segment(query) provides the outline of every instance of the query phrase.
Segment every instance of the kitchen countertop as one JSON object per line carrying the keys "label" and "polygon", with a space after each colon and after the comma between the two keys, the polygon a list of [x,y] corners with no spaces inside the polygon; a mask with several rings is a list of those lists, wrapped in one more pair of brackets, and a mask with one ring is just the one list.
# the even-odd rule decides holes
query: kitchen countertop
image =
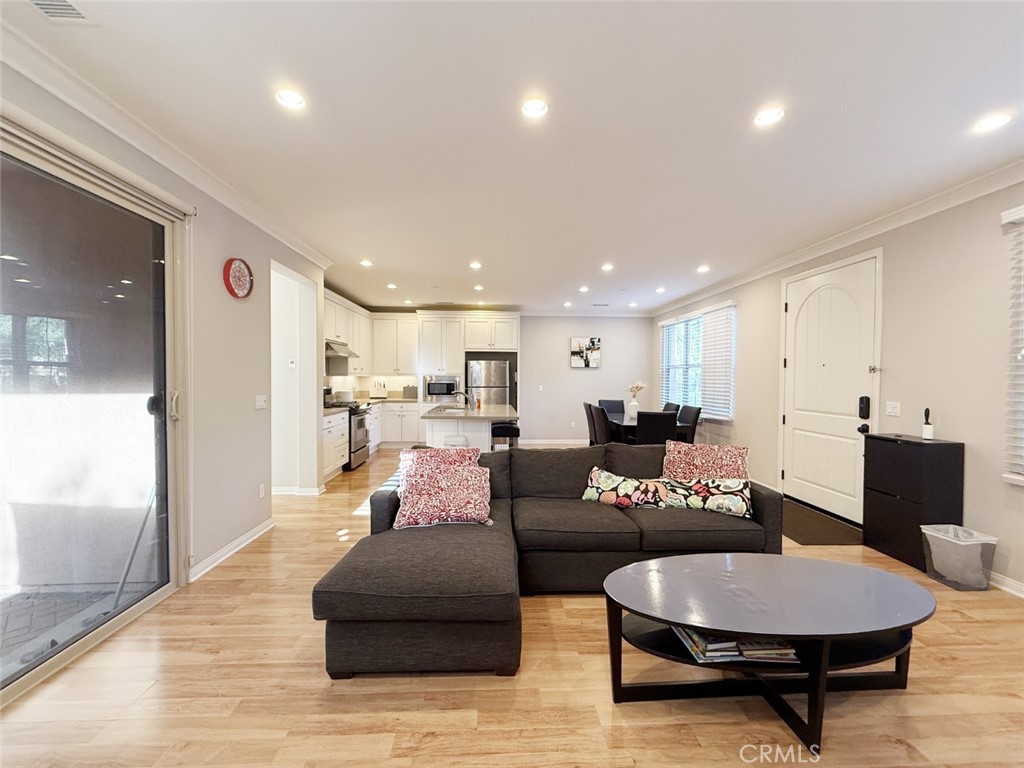
{"label": "kitchen countertop", "polygon": [[443,410],[452,408],[453,406],[441,405],[422,415],[423,419],[499,421],[518,421],[519,415],[511,405],[484,405],[479,410],[473,409]]}
{"label": "kitchen countertop", "polygon": [[380,403],[381,404],[391,403],[404,404],[415,404],[419,402],[416,398],[390,398],[377,398],[369,399],[368,401],[371,405]]}

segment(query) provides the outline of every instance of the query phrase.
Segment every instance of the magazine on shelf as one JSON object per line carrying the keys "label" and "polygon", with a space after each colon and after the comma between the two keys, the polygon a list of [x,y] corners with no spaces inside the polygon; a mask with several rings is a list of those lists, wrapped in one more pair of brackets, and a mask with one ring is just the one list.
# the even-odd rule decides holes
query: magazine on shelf
{"label": "magazine on shelf", "polygon": [[732,640],[725,638],[716,638],[717,647],[713,648],[706,643],[710,636],[704,636],[698,631],[688,627],[673,626],[672,630],[685,646],[698,663],[715,663],[748,661],[758,663],[798,663],[795,650],[789,643],[779,639],[743,638]]}
{"label": "magazine on shelf", "polygon": [[690,636],[684,628],[672,625],[672,630],[687,648],[695,660],[699,663],[718,663],[738,661],[743,661],[744,657],[736,651],[726,654],[720,651],[709,654],[701,650],[697,644]]}

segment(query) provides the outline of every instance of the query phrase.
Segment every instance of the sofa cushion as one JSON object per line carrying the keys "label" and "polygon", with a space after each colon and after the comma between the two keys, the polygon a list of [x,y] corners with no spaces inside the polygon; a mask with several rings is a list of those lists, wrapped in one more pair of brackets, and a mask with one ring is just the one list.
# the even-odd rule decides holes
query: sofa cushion
{"label": "sofa cushion", "polygon": [[588,475],[593,466],[600,466],[604,464],[605,445],[583,448],[553,449],[510,449],[511,488],[513,498],[526,497],[557,498],[579,500],[587,486]]}
{"label": "sofa cushion", "polygon": [[509,621],[520,616],[516,548],[511,526],[511,501],[498,499],[490,503],[490,516],[495,525],[450,525],[387,531],[358,540],[350,550],[320,581],[313,589],[313,612],[316,619],[374,621]]}
{"label": "sofa cushion", "polygon": [[490,489],[488,469],[483,467],[445,464],[419,466],[415,465],[404,474],[405,489],[393,528],[424,527],[442,524],[477,523],[492,525],[489,515]]}
{"label": "sofa cushion", "polygon": [[635,551],[640,549],[640,531],[634,523],[616,508],[577,499],[516,498],[513,502],[513,516],[516,539],[521,550],[593,551]]}
{"label": "sofa cushion", "polygon": [[490,487],[492,499],[511,499],[511,486],[509,464],[509,450],[491,452],[481,453],[478,462],[479,466],[488,468],[490,472]]}
{"label": "sofa cushion", "polygon": [[614,474],[634,478],[657,478],[662,476],[665,453],[665,444],[653,445],[627,445],[619,443],[609,443],[605,445],[606,453],[604,468]]}
{"label": "sofa cushion", "polygon": [[763,527],[752,520],[698,509],[681,509],[636,508],[623,511],[641,530],[641,543],[643,551],[762,551],[765,543],[765,535]]}

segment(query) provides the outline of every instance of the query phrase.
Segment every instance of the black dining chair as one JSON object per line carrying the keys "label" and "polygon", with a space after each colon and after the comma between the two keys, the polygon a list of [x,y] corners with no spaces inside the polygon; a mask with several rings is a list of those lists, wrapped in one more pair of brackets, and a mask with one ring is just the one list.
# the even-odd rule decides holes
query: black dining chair
{"label": "black dining chair", "polygon": [[682,406],[680,409],[677,424],[677,435],[676,439],[688,443],[694,443],[696,430],[701,411],[701,407],[687,406]]}
{"label": "black dining chair", "polygon": [[625,400],[617,400],[599,399],[598,404],[599,407],[603,408],[610,413],[614,412],[617,413],[625,413]]}
{"label": "black dining chair", "polygon": [[594,406],[590,403],[584,402],[583,404],[585,411],[587,421],[589,437],[589,444],[592,446],[597,444],[595,425],[595,418],[592,410]]}
{"label": "black dining chair", "polygon": [[609,421],[607,412],[603,407],[590,405],[594,418],[596,444],[606,444],[610,442],[614,442],[612,426]]}
{"label": "black dining chair", "polygon": [[674,413],[678,415],[680,407],[678,404],[670,402],[666,402],[663,407],[663,411],[668,412]]}
{"label": "black dining chair", "polygon": [[667,441],[675,439],[676,435],[676,414],[668,411],[640,411],[637,416],[635,443],[639,445],[648,444],[663,444]]}

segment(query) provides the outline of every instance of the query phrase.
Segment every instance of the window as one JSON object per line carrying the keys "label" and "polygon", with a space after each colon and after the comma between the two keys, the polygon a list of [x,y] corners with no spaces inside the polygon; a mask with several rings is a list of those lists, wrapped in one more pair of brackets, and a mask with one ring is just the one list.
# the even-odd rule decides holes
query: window
{"label": "window", "polygon": [[56,391],[66,386],[68,375],[68,362],[67,321],[60,318],[3,314],[0,318],[0,392],[39,392]]}
{"label": "window", "polygon": [[1008,386],[1006,423],[1007,433],[1006,438],[1005,479],[1011,482],[1024,485],[1024,205],[1003,214],[1003,222],[1011,239],[1010,268],[1010,306],[1009,317],[1010,323],[1008,363]]}
{"label": "window", "polygon": [[735,305],[727,304],[662,322],[661,382],[661,403],[670,402],[700,407],[702,418],[732,421],[734,405],[735,333]]}

